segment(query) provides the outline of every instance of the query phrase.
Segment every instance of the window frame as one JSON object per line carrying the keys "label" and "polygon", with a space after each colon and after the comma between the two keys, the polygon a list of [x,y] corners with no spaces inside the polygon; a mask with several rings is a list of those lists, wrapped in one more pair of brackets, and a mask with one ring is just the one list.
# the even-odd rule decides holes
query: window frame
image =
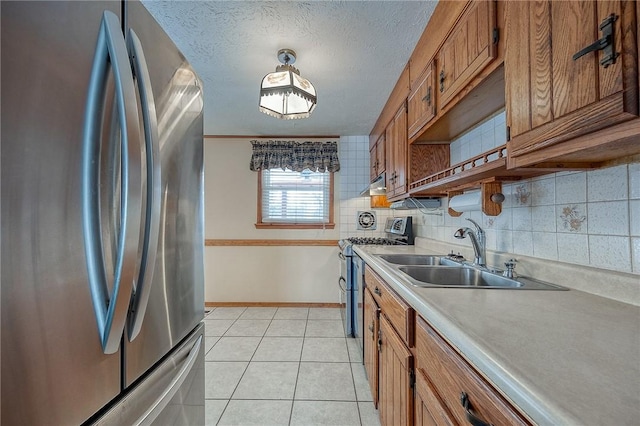
{"label": "window frame", "polygon": [[262,170],[257,172],[258,178],[257,205],[257,221],[255,225],[256,229],[335,229],[334,214],[334,172],[329,172],[329,223],[317,222],[308,222],[298,223],[292,222],[288,223],[276,222],[263,222],[262,207],[263,185],[262,178]]}

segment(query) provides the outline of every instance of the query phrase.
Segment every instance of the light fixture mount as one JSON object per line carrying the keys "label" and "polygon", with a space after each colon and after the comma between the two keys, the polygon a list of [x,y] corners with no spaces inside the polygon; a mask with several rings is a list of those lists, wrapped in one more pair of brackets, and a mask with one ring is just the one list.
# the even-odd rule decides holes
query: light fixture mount
{"label": "light fixture mount", "polygon": [[292,65],[296,60],[296,53],[291,49],[280,49],[277,56],[281,64],[276,67],[276,71],[265,76],[262,81],[260,93],[259,111],[280,119],[296,119],[309,117],[316,105],[317,98],[314,86],[307,80],[300,76],[299,70]]}

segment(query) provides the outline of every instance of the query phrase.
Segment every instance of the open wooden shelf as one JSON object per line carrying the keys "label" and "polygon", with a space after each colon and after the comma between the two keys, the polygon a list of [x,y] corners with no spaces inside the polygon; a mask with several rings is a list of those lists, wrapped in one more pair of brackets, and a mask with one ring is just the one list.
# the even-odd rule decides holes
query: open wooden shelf
{"label": "open wooden shelf", "polygon": [[499,181],[515,181],[547,173],[546,171],[535,169],[507,169],[506,145],[502,145],[482,154],[456,164],[439,172],[410,183],[408,192],[412,196],[425,196],[448,195],[449,192],[478,187],[484,182]]}

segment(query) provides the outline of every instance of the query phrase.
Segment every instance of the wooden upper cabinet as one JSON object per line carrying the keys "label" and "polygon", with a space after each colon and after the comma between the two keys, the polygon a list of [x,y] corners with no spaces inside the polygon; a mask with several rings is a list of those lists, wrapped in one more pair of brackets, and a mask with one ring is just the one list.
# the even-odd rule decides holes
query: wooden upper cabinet
{"label": "wooden upper cabinet", "polygon": [[387,198],[397,197],[406,193],[408,187],[407,164],[408,141],[407,138],[407,112],[406,103],[403,103],[400,107],[395,116],[388,126],[385,133],[386,143],[386,152]]}
{"label": "wooden upper cabinet", "polygon": [[[530,165],[568,167],[595,167],[601,162],[640,152],[640,145],[636,143],[640,130],[638,119],[638,53],[636,5],[634,1],[549,1],[505,2],[506,33],[505,72],[507,123],[510,135],[508,145],[509,167],[521,167]],[[614,41],[610,50],[616,60],[607,61],[609,51],[597,50],[573,58],[582,50],[604,36],[609,27]],[[607,24],[609,16],[613,16],[612,22]]]}
{"label": "wooden upper cabinet", "polygon": [[492,0],[477,0],[469,3],[468,7],[462,15],[445,41],[438,55],[438,70],[436,78],[439,96],[438,108],[443,110],[454,97],[461,90],[489,64],[496,57],[498,39],[496,21],[496,2]]}
{"label": "wooden upper cabinet", "polygon": [[408,98],[408,140],[414,136],[430,121],[435,117],[436,111],[435,105],[436,101],[434,73],[434,64],[432,62],[428,64],[426,69],[421,77],[417,82],[416,88],[412,90]]}
{"label": "wooden upper cabinet", "polygon": [[370,176],[371,182],[386,170],[386,151],[385,134],[381,135],[376,144],[371,147],[370,152]]}

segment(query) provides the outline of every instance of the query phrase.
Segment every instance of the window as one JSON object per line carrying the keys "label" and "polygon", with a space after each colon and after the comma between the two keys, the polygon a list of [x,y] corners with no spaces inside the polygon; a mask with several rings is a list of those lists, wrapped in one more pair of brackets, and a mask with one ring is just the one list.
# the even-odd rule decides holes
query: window
{"label": "window", "polygon": [[333,216],[333,174],[329,172],[312,172],[307,169],[301,172],[277,169],[271,169],[258,172],[258,218],[256,228],[295,228],[302,229],[325,228],[334,229]]}

